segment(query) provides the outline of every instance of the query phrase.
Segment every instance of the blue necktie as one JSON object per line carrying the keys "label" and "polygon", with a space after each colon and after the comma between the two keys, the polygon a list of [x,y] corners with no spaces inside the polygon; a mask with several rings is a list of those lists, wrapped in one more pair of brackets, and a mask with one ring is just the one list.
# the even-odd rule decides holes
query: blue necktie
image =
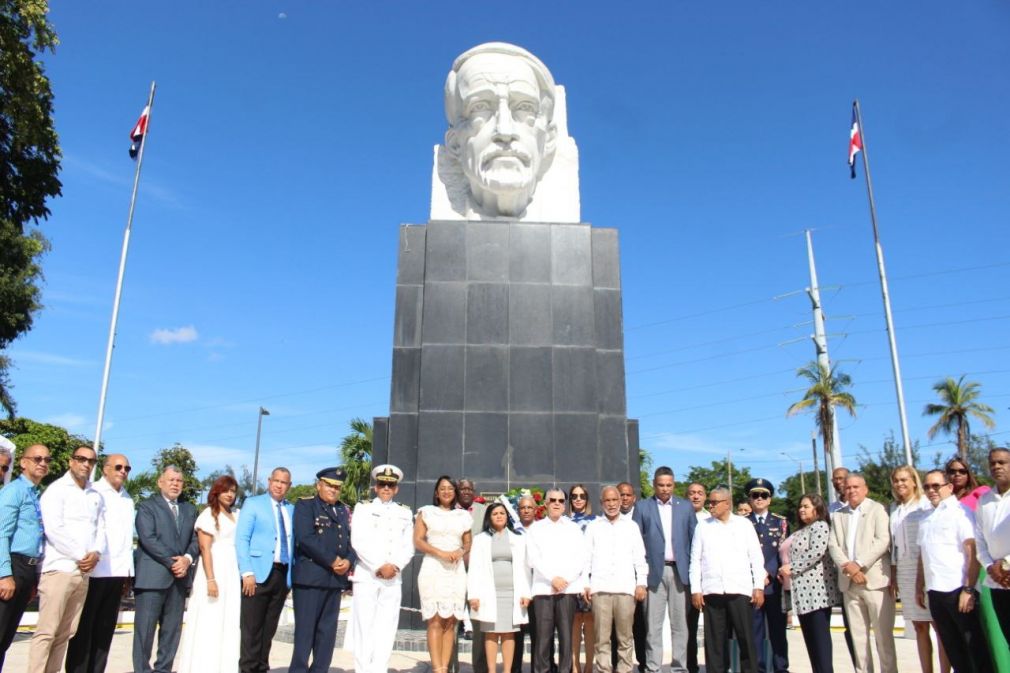
{"label": "blue necktie", "polygon": [[285,564],[289,564],[289,553],[287,536],[282,507],[283,507],[282,503],[277,503],[278,513],[278,524],[280,539],[280,563]]}

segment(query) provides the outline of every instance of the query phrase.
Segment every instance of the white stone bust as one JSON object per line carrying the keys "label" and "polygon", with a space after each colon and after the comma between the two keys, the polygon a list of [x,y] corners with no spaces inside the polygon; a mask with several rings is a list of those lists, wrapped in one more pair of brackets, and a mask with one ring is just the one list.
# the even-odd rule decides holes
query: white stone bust
{"label": "white stone bust", "polygon": [[486,43],[466,51],[455,60],[445,82],[444,101],[448,124],[444,146],[435,147],[431,219],[474,220],[500,219],[551,222],[579,222],[577,148],[567,133],[563,89],[556,85],[550,71],[538,58],[522,48],[504,43]]}

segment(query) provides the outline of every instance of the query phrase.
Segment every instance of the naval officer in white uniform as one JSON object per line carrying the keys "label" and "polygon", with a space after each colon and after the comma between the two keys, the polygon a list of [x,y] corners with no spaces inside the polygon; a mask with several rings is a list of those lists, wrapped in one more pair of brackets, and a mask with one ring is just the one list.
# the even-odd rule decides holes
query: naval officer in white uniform
{"label": "naval officer in white uniform", "polygon": [[402,471],[393,465],[385,464],[375,467],[371,472],[376,498],[368,502],[359,502],[354,508],[351,531],[351,544],[357,555],[357,564],[353,573],[352,621],[355,667],[356,673],[386,673],[395,638],[402,596],[401,579],[403,570],[414,555],[412,513],[409,507],[393,502],[399,482],[403,477]]}

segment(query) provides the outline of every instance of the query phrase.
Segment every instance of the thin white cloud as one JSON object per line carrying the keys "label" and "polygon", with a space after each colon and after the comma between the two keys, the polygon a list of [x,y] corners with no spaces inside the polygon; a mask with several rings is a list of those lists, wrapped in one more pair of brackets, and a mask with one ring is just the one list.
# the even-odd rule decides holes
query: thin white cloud
{"label": "thin white cloud", "polygon": [[24,362],[38,364],[69,367],[87,367],[96,364],[91,360],[74,358],[53,353],[49,353],[40,351],[30,351],[19,350],[11,352],[12,359],[16,362]]}
{"label": "thin white cloud", "polygon": [[[115,172],[95,163],[72,154],[64,154],[62,163],[65,170],[77,171],[95,180],[118,187],[128,188],[132,185],[133,179],[132,170],[128,172]],[[149,195],[164,205],[180,209],[184,208],[184,204],[173,190],[148,178],[141,181],[140,188],[141,195]]]}
{"label": "thin white cloud", "polygon": [[175,328],[160,328],[153,331],[150,336],[150,341],[155,344],[162,345],[169,345],[195,342],[199,337],[197,329],[192,325]]}
{"label": "thin white cloud", "polygon": [[77,431],[83,428],[87,419],[82,415],[71,411],[66,413],[58,414],[44,418],[43,421],[46,423],[62,427],[72,431]]}

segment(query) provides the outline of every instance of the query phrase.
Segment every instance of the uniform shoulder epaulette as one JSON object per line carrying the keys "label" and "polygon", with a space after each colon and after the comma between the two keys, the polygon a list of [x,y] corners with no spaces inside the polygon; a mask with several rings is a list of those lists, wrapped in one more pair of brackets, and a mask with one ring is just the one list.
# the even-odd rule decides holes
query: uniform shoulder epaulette
{"label": "uniform shoulder epaulette", "polygon": [[772,518],[780,519],[784,519],[787,518],[780,514],[774,513],[769,513]]}

